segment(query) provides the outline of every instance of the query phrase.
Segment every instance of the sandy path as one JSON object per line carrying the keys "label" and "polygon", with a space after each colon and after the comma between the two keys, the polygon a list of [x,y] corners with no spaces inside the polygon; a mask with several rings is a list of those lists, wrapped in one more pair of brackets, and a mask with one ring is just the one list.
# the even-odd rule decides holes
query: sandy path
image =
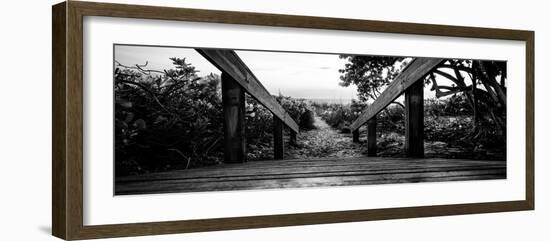
{"label": "sandy path", "polygon": [[290,147],[286,152],[287,158],[308,158],[331,157],[356,157],[363,156],[363,147],[359,144],[352,142],[352,134],[343,134],[331,127],[323,120],[319,117],[315,115],[315,121],[314,125],[318,128],[310,131],[303,131],[297,136],[297,140],[299,147]]}

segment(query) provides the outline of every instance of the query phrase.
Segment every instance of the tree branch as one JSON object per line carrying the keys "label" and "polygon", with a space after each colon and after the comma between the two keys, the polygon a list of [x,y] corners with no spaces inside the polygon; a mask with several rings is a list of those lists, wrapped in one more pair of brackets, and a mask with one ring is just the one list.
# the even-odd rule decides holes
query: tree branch
{"label": "tree branch", "polygon": [[154,101],[164,110],[169,113],[175,116],[178,116],[174,114],[165,107],[155,95],[153,91],[149,90],[147,87],[140,83],[126,80],[121,79],[117,79],[118,82],[134,85],[140,88],[146,92],[153,97]]}
{"label": "tree branch", "polygon": [[503,90],[499,84],[496,80],[494,76],[489,76],[489,74],[487,74],[487,71],[483,62],[481,60],[479,63],[480,70],[481,68],[481,73],[486,80],[489,85],[494,88],[498,98],[503,105],[506,106],[506,94]]}
{"label": "tree branch", "polygon": [[135,67],[129,66],[124,65],[119,62],[115,60],[115,62],[117,65],[118,66],[129,69],[133,69],[139,71],[139,72],[144,74],[151,75],[151,73],[154,73],[165,74],[165,72],[161,71],[147,69],[143,69],[148,65],[148,61],[146,61],[146,63],[142,65],[136,64]]}
{"label": "tree branch", "polygon": [[462,65],[458,65],[456,66],[448,64],[445,64],[437,66],[440,68],[445,68],[456,69],[461,71],[470,72],[472,71],[472,69],[464,66]]}

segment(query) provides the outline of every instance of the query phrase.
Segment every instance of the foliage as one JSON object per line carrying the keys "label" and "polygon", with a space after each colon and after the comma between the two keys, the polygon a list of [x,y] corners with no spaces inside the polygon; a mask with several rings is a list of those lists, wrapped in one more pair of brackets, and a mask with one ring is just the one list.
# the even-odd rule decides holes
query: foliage
{"label": "foliage", "polygon": [[[335,104],[337,103],[329,104],[325,103],[319,104],[314,104],[317,115],[323,119],[331,126],[343,132],[349,132],[349,125],[359,117],[361,113],[368,105],[364,102],[353,100],[350,104]],[[392,104],[377,116],[377,120],[381,128],[385,129],[400,130],[404,130],[403,125],[404,111],[402,107],[393,105]]]}
{"label": "foliage", "polygon": [[[424,105],[424,124],[425,140],[429,142],[434,142],[438,141],[465,147],[480,146],[502,146],[505,141],[505,137],[499,131],[497,126],[488,122],[482,122],[483,125],[482,132],[478,131],[474,132],[474,126],[472,114],[467,98],[463,94],[459,93],[445,99],[426,99]],[[402,145],[405,132],[405,114],[404,109],[399,105],[391,105],[378,114],[377,119],[377,131],[380,135],[379,145],[382,149],[386,146]],[[363,102],[352,102],[352,104],[314,104],[317,115],[324,119],[329,125],[342,131],[344,131],[347,125],[354,121],[361,112],[356,109],[362,109],[367,105]]]}
{"label": "foliage", "polygon": [[425,100],[424,109],[426,115],[430,116],[430,115],[434,116],[457,115],[472,115],[473,113],[470,107],[467,99],[464,94],[456,94],[448,98],[443,100],[434,98]]}
{"label": "foliage", "polygon": [[[483,128],[487,122],[491,122],[499,128],[503,136],[506,132],[506,83],[507,73],[506,62],[500,61],[446,59],[424,78],[427,85],[432,84],[431,89],[436,92],[436,97],[440,98],[457,94],[461,94],[466,97],[470,109],[474,116],[474,129],[481,132],[486,131],[478,128]],[[353,84],[357,85],[358,97],[363,101],[375,100],[383,89],[392,81],[403,68],[404,63],[408,62],[406,58],[396,57],[370,56],[359,56],[341,55],[340,57],[348,60],[344,68],[340,69],[341,77],[341,85],[346,86]],[[445,78],[451,82],[451,86],[440,85],[437,78]]]}
{"label": "foliage", "polygon": [[306,130],[310,130],[315,128],[314,123],[312,108],[310,104],[304,99],[297,99],[279,94],[278,96],[275,96],[276,99],[281,105],[289,114],[298,123],[300,128]]}
{"label": "foliage", "polygon": [[360,114],[362,110],[367,106],[364,102],[353,100],[350,104],[324,103],[314,103],[313,106],[315,110],[316,114],[326,121],[329,125],[343,132],[349,132],[349,126]]}
{"label": "foliage", "polygon": [[324,120],[331,126],[340,129],[339,127],[343,127],[347,123],[352,122],[351,112],[350,108],[346,105],[339,104],[319,103],[314,103],[313,105],[315,108],[316,115],[320,116]]}
{"label": "foliage", "polygon": [[[198,77],[196,69],[183,58],[171,58],[174,69],[159,71],[146,69],[146,65],[125,66],[117,62],[114,74],[115,104],[115,170],[117,176],[169,170],[190,168],[220,163],[223,159],[223,112],[221,96],[220,77],[214,74]],[[272,143],[272,113],[248,95],[246,101],[246,138],[249,159],[257,159],[268,158]],[[303,101],[281,96],[277,98],[293,118],[299,119],[308,109],[307,104]]]}
{"label": "foliage", "polygon": [[358,96],[361,101],[375,100],[380,94],[381,89],[392,81],[400,71],[402,67],[402,63],[405,58],[401,57],[369,56],[347,55],[341,55],[340,58],[348,60],[343,69],[338,70],[343,75],[339,76],[341,81],[340,85],[347,87],[353,84],[357,86]]}
{"label": "foliage", "polygon": [[248,160],[255,160],[268,159],[272,157],[272,144],[273,136],[271,131],[273,128],[273,117],[272,113],[252,97],[247,94],[246,97],[245,112],[246,110],[245,118],[246,128],[245,132],[246,134],[247,152],[246,150]]}
{"label": "foliage", "polygon": [[219,76],[211,75],[202,78],[198,77],[194,68],[183,59],[172,58],[175,69],[168,70],[161,74],[143,70],[143,66],[138,65],[134,68],[130,68],[120,65],[115,69],[115,145],[116,171],[118,175],[131,174],[150,171],[159,171],[175,168],[186,168],[217,162],[219,156],[220,140],[223,130],[219,124],[221,120],[221,99],[219,95]]}

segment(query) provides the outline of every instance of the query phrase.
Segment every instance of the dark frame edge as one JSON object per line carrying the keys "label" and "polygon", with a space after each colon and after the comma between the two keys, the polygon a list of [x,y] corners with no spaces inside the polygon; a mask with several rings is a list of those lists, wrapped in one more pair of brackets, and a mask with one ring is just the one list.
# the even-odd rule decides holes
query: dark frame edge
{"label": "dark frame edge", "polygon": [[526,120],[526,200],[531,210],[535,210],[535,31],[528,31],[525,38],[526,46]]}
{"label": "dark frame edge", "polygon": [[66,68],[66,39],[67,35],[66,28],[66,3],[63,2],[52,6],[52,235],[64,239],[68,237],[67,232],[67,192],[66,188],[67,184],[66,173],[66,141],[65,137],[66,133]]}
{"label": "dark frame edge", "polygon": [[491,28],[450,25],[419,23],[373,20],[294,15],[235,11],[166,7],[161,6],[143,5],[120,4],[67,0],[71,5],[81,10],[83,15],[134,18],[142,18],[158,20],[192,21],[196,22],[233,24],[263,26],[280,27],[306,28],[330,30],[358,31],[388,33],[441,36],[448,37],[481,38],[486,38],[508,40],[525,40],[532,31],[526,30]]}
{"label": "dark frame edge", "polygon": [[531,205],[525,200],[513,201],[482,203],[444,205],[379,209],[338,211],[330,212],[305,213],[274,215],[242,217],[193,220],[143,223],[116,224],[110,225],[85,226],[76,239],[88,239],[122,237],[135,236],[158,235],[214,231],[294,226],[303,225],[311,225],[384,220],[431,217],[474,214],[491,213],[510,211],[522,211],[531,210]]}
{"label": "dark frame edge", "polygon": [[[256,13],[236,12],[103,3],[68,1],[52,6],[52,132],[52,234],[57,237],[68,240],[168,234],[213,231],[351,222],[426,217],[534,210],[534,40],[534,31],[482,28],[440,25],[329,18]],[[464,204],[361,210],[241,217],[178,221],[87,226],[83,226],[83,164],[82,160],[83,68],[83,35],[82,26],[83,16],[105,16],[239,24],[267,26],[295,27],[358,31],[482,38],[520,40],[526,42],[526,103],[527,107],[526,140],[526,195],[525,200]]]}
{"label": "dark frame edge", "polygon": [[67,197],[67,240],[73,240],[80,239],[83,228],[83,169],[83,116],[84,110],[83,92],[84,88],[83,81],[83,8],[79,7],[77,2],[68,0],[66,3],[66,27],[67,31],[66,46],[66,71],[67,75],[66,82],[66,96],[67,100],[66,105],[66,151],[67,185],[66,183]]}
{"label": "dark frame edge", "polygon": [[52,6],[52,148],[52,235],[65,240],[79,240],[80,234],[83,229],[83,141],[83,58],[82,11],[74,1],[65,1]]}

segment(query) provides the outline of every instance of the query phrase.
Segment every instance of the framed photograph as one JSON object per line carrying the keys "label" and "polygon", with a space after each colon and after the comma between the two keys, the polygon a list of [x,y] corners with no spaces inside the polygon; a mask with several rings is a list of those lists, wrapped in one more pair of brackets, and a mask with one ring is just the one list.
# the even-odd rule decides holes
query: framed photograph
{"label": "framed photograph", "polygon": [[52,235],[69,240],[286,226],[513,211],[534,210],[534,35],[532,31],[267,14],[69,1],[53,5],[53,77],[53,138]]}

